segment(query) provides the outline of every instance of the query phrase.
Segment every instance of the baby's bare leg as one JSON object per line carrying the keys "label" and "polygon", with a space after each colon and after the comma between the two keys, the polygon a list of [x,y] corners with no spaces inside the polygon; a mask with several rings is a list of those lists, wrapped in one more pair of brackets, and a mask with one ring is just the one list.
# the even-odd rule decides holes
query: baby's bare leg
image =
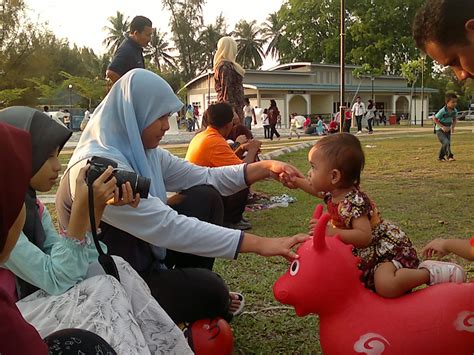
{"label": "baby's bare leg", "polygon": [[384,262],[378,266],[375,272],[374,279],[376,291],[379,295],[389,298],[393,298],[401,296],[412,289],[421,285],[426,284],[430,281],[430,275],[428,269],[413,269],[403,268],[397,270],[395,266],[392,262]]}

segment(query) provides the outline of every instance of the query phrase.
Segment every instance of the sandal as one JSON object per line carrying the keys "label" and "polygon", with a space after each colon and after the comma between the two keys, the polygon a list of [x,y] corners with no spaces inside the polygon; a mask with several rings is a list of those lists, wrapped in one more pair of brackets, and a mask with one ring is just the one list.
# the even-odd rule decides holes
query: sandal
{"label": "sandal", "polygon": [[242,313],[244,308],[245,302],[244,296],[240,293],[236,292],[229,292],[230,298],[230,303],[232,303],[232,301],[236,300],[240,301],[240,304],[238,308],[233,311],[229,310],[229,314],[230,313],[234,316],[236,316]]}

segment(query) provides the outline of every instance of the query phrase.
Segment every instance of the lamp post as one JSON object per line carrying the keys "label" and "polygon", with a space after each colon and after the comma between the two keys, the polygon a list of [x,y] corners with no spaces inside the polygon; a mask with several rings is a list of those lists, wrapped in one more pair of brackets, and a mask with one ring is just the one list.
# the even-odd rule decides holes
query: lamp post
{"label": "lamp post", "polygon": [[373,102],[374,100],[374,82],[375,78],[372,74],[371,79],[371,96]]}
{"label": "lamp post", "polygon": [[345,102],[345,0],[340,0],[340,95],[339,99],[340,105],[339,109],[340,115],[340,131],[343,132],[343,126],[345,122],[345,109],[346,111]]}
{"label": "lamp post", "polygon": [[421,102],[422,106],[421,113],[421,127],[423,127],[424,123],[424,69],[426,56],[426,52],[421,54],[422,62],[421,83]]}
{"label": "lamp post", "polygon": [[72,106],[72,88],[73,88],[72,84],[70,84],[68,85],[69,91],[69,108],[73,107]]}

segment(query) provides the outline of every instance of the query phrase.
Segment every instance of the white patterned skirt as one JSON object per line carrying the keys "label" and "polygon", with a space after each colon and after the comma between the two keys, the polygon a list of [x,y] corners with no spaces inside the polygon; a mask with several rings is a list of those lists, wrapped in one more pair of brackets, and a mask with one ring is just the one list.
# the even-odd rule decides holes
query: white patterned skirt
{"label": "white patterned skirt", "polygon": [[193,354],[182,332],[171,319],[152,296],[148,287],[144,281],[129,264],[119,257],[114,257],[120,276],[120,282],[110,275],[100,275],[89,278],[76,285],[65,293],[56,297],[40,290],[16,303],[25,319],[36,328],[42,337],[46,336],[58,330],[68,328],[78,328],[88,330],[100,336],[110,344],[118,354]]}

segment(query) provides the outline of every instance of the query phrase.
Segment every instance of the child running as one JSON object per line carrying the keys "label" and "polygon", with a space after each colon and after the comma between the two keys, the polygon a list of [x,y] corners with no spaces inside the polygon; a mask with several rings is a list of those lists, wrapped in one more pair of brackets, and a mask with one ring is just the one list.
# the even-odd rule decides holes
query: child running
{"label": "child running", "polygon": [[[307,192],[323,199],[327,205],[332,225],[328,225],[327,232],[329,236],[340,235],[342,241],[355,247],[353,253],[361,259],[359,267],[362,271],[362,280],[368,288],[382,296],[391,298],[400,296],[423,284],[431,285],[448,282],[464,282],[466,277],[464,270],[457,264],[435,261],[427,261],[420,263],[411,241],[399,227],[392,223],[382,219],[374,202],[360,188],[360,178],[365,162],[365,158],[359,140],[349,133],[339,133],[324,138],[317,142],[310,151],[308,158],[311,166],[308,179],[297,178],[292,180],[293,184]],[[312,229],[318,220],[311,220]]]}

